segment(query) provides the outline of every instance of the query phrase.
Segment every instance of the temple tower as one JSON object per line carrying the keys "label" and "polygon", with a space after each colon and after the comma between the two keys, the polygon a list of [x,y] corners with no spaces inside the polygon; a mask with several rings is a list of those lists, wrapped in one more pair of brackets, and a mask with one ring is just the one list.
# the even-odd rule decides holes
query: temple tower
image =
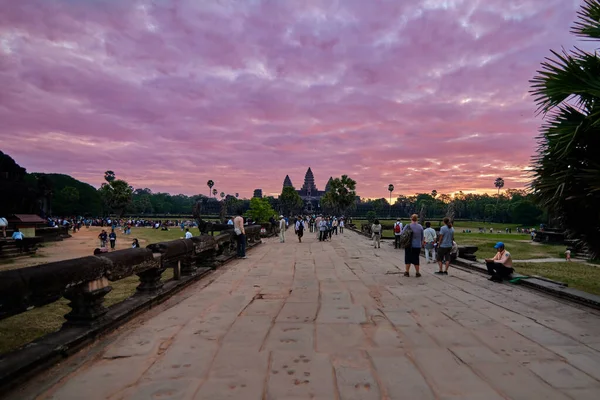
{"label": "temple tower", "polygon": [[303,187],[302,185],[302,190],[305,191],[306,195],[309,196],[317,195],[318,191],[316,186],[315,183],[313,174],[311,168],[309,167],[305,175],[304,182]]}
{"label": "temple tower", "polygon": [[283,187],[291,187],[293,186],[290,177],[289,179],[289,175],[286,175],[286,176],[283,183]]}

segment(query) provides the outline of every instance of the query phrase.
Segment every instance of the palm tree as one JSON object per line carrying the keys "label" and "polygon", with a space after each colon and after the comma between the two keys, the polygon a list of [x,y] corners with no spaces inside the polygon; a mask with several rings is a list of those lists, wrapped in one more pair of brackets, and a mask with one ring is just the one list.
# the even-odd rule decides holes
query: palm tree
{"label": "palm tree", "polygon": [[437,190],[434,189],[433,191],[432,189],[431,196],[435,199],[438,193],[437,194]]}
{"label": "palm tree", "polygon": [[388,186],[388,190],[390,193],[389,211],[388,216],[391,216],[391,201],[392,193],[394,190],[394,186],[393,184],[389,184]]}
{"label": "palm tree", "polygon": [[235,195],[236,199],[237,198],[239,197],[239,193],[236,192]]}
{"label": "palm tree", "polygon": [[[533,179],[531,187],[536,198],[565,229],[570,237],[577,240],[594,257],[600,256],[600,217],[597,206],[600,201],[600,163],[597,158],[600,151],[600,58],[598,54],[576,48],[570,51],[552,52],[554,56],[541,63],[541,69],[531,81],[533,94],[540,113],[544,115],[545,121],[540,130],[538,153],[533,159]],[[584,0],[576,21],[571,30],[572,34],[597,43],[600,39],[600,0]]]}
{"label": "palm tree", "polygon": [[498,195],[499,197],[499,193],[500,189],[504,187],[504,182],[503,178],[499,177],[494,181],[494,185],[498,190]]}
{"label": "palm tree", "polygon": [[209,180],[207,181],[207,185],[209,188],[209,198],[210,196],[212,187],[214,186],[214,182],[213,180]]}
{"label": "palm tree", "polygon": [[222,193],[221,191],[220,196],[222,199],[225,197],[225,193],[223,192]]}
{"label": "palm tree", "polygon": [[212,190],[213,197],[214,196],[216,196],[218,192],[216,188]]}
{"label": "palm tree", "polygon": [[104,175],[104,179],[109,183],[115,180],[116,178],[114,171],[110,170],[107,170]]}

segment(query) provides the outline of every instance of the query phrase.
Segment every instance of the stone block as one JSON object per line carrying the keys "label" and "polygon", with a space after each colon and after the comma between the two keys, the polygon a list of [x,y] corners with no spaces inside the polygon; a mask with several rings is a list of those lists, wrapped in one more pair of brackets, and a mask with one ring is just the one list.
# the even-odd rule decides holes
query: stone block
{"label": "stone block", "polygon": [[264,351],[270,350],[285,351],[293,351],[310,352],[314,351],[314,334],[315,328],[313,323],[280,322],[276,322],[271,329],[268,337],[263,348]]}
{"label": "stone block", "polygon": [[424,400],[431,399],[435,399],[434,394],[423,376],[415,365],[403,353],[395,353],[387,351],[377,351],[369,350],[368,352],[371,357],[376,373],[382,385],[382,392],[386,394],[389,399],[401,399],[403,398]]}
{"label": "stone block", "polygon": [[267,386],[267,399],[318,399],[327,400],[336,398],[336,393],[331,364],[328,355],[315,353],[311,351],[290,352],[286,351],[273,351],[271,355],[271,364]]}
{"label": "stone block", "polygon": [[319,304],[315,302],[311,303],[305,302],[286,302],[282,309],[277,317],[276,322],[311,322],[315,320]]}
{"label": "stone block", "polygon": [[317,319],[317,323],[350,323],[359,324],[366,322],[365,308],[361,305],[357,305],[341,303],[325,303],[321,305]]}

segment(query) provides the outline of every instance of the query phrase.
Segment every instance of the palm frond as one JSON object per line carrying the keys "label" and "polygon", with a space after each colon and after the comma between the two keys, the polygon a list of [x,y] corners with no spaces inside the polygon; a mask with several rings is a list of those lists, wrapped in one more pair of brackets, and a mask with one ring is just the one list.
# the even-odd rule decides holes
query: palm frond
{"label": "palm frond", "polygon": [[572,27],[571,32],[578,36],[590,39],[600,39],[600,0],[585,0],[580,11],[577,14],[579,18]]}

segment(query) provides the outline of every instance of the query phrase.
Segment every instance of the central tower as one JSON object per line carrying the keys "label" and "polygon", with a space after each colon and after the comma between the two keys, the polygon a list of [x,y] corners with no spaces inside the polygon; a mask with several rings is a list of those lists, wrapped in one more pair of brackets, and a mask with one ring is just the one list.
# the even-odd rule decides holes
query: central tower
{"label": "central tower", "polygon": [[318,191],[316,186],[315,183],[314,176],[310,167],[309,167],[305,175],[304,182],[302,189],[306,194],[308,196],[317,195]]}

